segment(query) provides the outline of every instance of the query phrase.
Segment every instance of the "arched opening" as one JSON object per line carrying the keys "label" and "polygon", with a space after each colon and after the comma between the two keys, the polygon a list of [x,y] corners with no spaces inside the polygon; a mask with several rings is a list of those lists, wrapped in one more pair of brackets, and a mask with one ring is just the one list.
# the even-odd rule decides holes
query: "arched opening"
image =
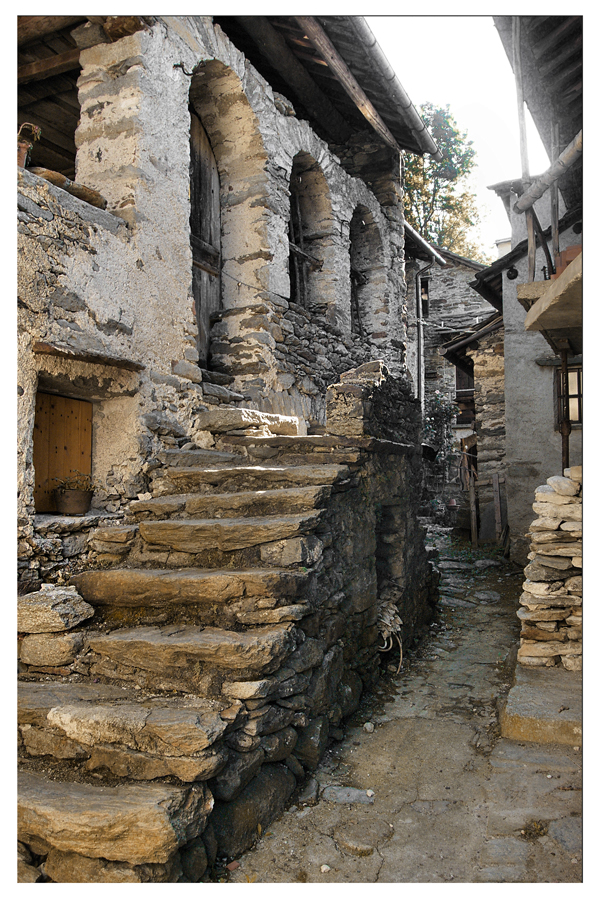
{"label": "arched opening", "polygon": [[351,331],[361,336],[370,336],[380,327],[376,318],[385,308],[385,290],[387,282],[383,260],[383,250],[380,232],[372,214],[364,205],[358,205],[355,210],[350,223],[350,231]]}
{"label": "arched opening", "polygon": [[225,309],[247,306],[257,301],[257,292],[269,288],[271,254],[269,228],[269,195],[266,168],[267,156],[257,118],[244,91],[242,81],[233,70],[217,60],[210,60],[200,67],[192,79],[189,96],[191,109],[200,121],[213,156],[219,183],[220,201],[220,246],[221,302]]}
{"label": "arched opening", "polygon": [[299,152],[294,159],[290,181],[290,216],[288,234],[290,253],[289,259],[290,299],[308,309],[313,309],[318,305],[334,302],[327,276],[331,268],[332,244],[332,216],[329,190],[323,172],[312,156],[305,152]]}

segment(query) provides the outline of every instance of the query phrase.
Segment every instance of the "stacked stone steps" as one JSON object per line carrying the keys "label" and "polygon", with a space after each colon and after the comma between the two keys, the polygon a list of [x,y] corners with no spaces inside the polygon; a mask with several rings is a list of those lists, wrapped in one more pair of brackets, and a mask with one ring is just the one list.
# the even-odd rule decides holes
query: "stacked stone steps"
{"label": "stacked stone steps", "polygon": [[[214,797],[227,803],[264,768],[265,777],[283,779],[286,796],[293,787],[292,771],[303,772],[297,760],[291,768],[268,764],[289,760],[299,735],[294,726],[306,724],[302,695],[325,652],[325,643],[305,637],[299,627],[315,605],[316,568],[323,545],[314,532],[326,531],[325,519],[332,494],[353,485],[352,456],[334,463],[306,453],[306,440],[280,437],[275,457],[259,465],[240,446],[234,451],[171,450],[161,453],[153,477],[151,498],[131,503],[131,549],[118,566],[73,575],[72,583],[97,614],[83,635],[74,670],[79,673],[79,683],[34,683],[35,674],[25,675],[19,713],[23,784],[20,838],[31,847],[52,847],[44,869],[54,881],[187,881],[185,859],[199,854],[205,861],[210,857],[210,825],[200,839]],[[200,810],[192,828],[185,817],[187,808]],[[137,835],[142,848],[131,851],[129,833]],[[51,779],[39,775],[40,761],[51,774]],[[102,818],[103,826],[95,831],[94,816]],[[139,837],[147,828],[149,841]]]}
{"label": "stacked stone steps", "polygon": [[279,435],[260,437],[225,435],[219,439],[217,446],[221,452],[231,452],[245,455],[249,461],[256,462],[276,459],[279,464],[294,465],[302,465],[345,464],[353,467],[359,463],[363,449],[355,439],[323,434],[324,435],[291,436]]}
{"label": "stacked stone steps", "polygon": [[347,466],[335,464],[307,465],[248,465],[242,463],[231,466],[224,465],[207,467],[191,466],[169,466],[154,475],[152,483],[152,492],[154,497],[180,493],[209,493],[216,488],[221,493],[282,489],[294,487],[331,485],[349,478],[351,473]]}
{"label": "stacked stone steps", "polygon": [[95,607],[120,607],[124,606],[160,608],[175,607],[181,610],[188,606],[196,606],[217,604],[222,615],[225,606],[235,601],[249,605],[270,603],[270,598],[276,597],[285,604],[307,593],[310,573],[304,571],[269,568],[241,570],[231,569],[188,569],[179,570],[167,569],[113,569],[90,571],[73,576],[72,581],[86,601]]}
{"label": "stacked stone steps", "polygon": [[216,749],[212,746],[233,729],[240,716],[242,704],[238,701],[222,702],[195,697],[140,696],[140,692],[123,686],[86,684],[21,682],[18,693],[18,720],[20,735],[29,756],[78,761],[86,772],[107,768],[113,775],[144,781],[173,775],[185,783],[212,777],[224,766],[227,754],[222,744]]}
{"label": "stacked stone steps", "polygon": [[262,544],[294,537],[314,531],[322,517],[321,511],[317,510],[295,515],[229,518],[144,521],[139,526],[140,536],[150,545],[191,554],[214,549],[225,552],[244,549]]}
{"label": "stacked stone steps", "polygon": [[167,519],[174,516],[186,518],[227,518],[234,514],[241,517],[276,515],[304,512],[324,507],[331,493],[331,486],[317,485],[318,486],[294,487],[284,491],[278,490],[241,491],[224,494],[197,494],[193,493],[168,495],[149,500],[139,500],[131,502],[130,511],[136,519],[142,521],[147,518]]}
{"label": "stacked stone steps", "polygon": [[37,773],[22,771],[18,780],[18,838],[34,852],[45,856],[44,873],[55,882],[127,882],[131,883],[188,881],[184,874],[192,868],[193,855],[206,851],[201,838],[213,805],[212,797],[203,782],[184,787],[163,783],[111,786],[51,779]]}

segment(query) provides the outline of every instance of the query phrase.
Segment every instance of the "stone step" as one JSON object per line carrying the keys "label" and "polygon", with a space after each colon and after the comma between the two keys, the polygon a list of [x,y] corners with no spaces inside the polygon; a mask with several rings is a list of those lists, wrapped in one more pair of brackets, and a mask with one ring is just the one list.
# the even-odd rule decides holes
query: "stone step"
{"label": "stone step", "polygon": [[214,434],[228,433],[232,431],[242,431],[264,429],[273,434],[294,435],[306,433],[306,424],[297,417],[262,412],[254,409],[239,407],[221,407],[200,412],[196,418],[195,422],[197,429],[209,431]]}
{"label": "stone step", "polygon": [[317,527],[323,515],[322,509],[294,515],[282,516],[248,517],[213,519],[201,519],[142,521],[139,525],[140,535],[147,544],[193,554],[206,550],[215,549],[226,552],[273,542],[309,533]]}
{"label": "stone step", "polygon": [[24,750],[28,756],[83,761],[86,770],[107,768],[116,775],[140,779],[174,776],[183,781],[205,780],[216,774],[226,762],[228,753],[221,739],[240,714],[241,702],[224,702],[196,697],[141,697],[137,691],[106,685],[20,682],[18,692],[18,723]]}
{"label": "stone step", "polygon": [[227,435],[220,436],[217,446],[221,450],[236,453],[244,452],[250,461],[275,460],[280,464],[294,465],[311,464],[343,464],[354,465],[360,461],[362,450],[350,439],[323,434],[325,435],[256,437]]}
{"label": "stone step", "polygon": [[224,494],[183,494],[167,495],[149,500],[131,501],[130,510],[137,518],[145,519],[155,517],[163,519],[173,517],[199,517],[203,518],[252,517],[288,514],[302,512],[324,507],[331,493],[331,486],[310,486],[280,490],[241,491]]}
{"label": "stone step", "polygon": [[140,607],[182,607],[199,604],[217,604],[223,606],[234,601],[245,600],[254,605],[258,600],[274,597],[283,602],[292,601],[305,594],[311,573],[277,568],[243,570],[227,569],[110,569],[86,572],[73,576],[71,580],[81,595],[91,606]]}
{"label": "stone step", "polygon": [[245,462],[245,457],[239,454],[214,450],[198,449],[193,450],[173,449],[158,452],[157,457],[163,465],[170,466],[177,466],[192,467],[207,465],[210,467],[224,465],[234,465],[238,462]]}
{"label": "stone step", "polygon": [[98,860],[98,868],[108,874],[104,881],[131,881],[135,879],[115,877],[112,866],[104,861],[126,861],[132,866],[150,864],[169,864],[180,846],[190,842],[202,834],[213,805],[213,799],[207,787],[200,783],[182,787],[164,783],[111,786],[53,780],[29,771],[22,771],[18,779],[18,839],[27,845],[50,846],[49,858],[68,853],[77,853],[89,860]]}
{"label": "stone step", "polygon": [[174,690],[190,692],[205,697],[218,696],[223,678],[235,673],[236,680],[262,676],[276,670],[284,659],[296,648],[298,636],[290,622],[240,632],[211,627],[191,626],[146,626],[117,629],[107,634],[93,634],[88,636],[88,645],[94,656],[90,663],[90,677],[101,676],[119,680],[132,681],[141,688],[153,690]]}
{"label": "stone step", "polygon": [[176,493],[198,492],[209,493],[216,488],[219,493],[245,491],[252,491],[307,486],[331,485],[350,476],[350,471],[347,466],[338,464],[263,466],[246,464],[234,466],[186,467],[169,467],[155,474],[153,480],[153,493],[155,497]]}

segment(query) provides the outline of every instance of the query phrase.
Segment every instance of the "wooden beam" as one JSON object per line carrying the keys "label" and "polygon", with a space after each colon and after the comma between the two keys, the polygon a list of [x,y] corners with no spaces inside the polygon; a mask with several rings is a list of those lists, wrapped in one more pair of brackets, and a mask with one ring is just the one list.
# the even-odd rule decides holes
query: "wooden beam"
{"label": "wooden beam", "polygon": [[583,153],[582,138],[582,131],[580,131],[545,173],[526,189],[513,208],[515,212],[521,213],[531,208],[536,200],[540,198],[550,186],[560,178],[573,164],[579,160]]}
{"label": "wooden beam", "polygon": [[296,20],[324,59],[334,72],[342,85],[357,107],[378,134],[387,144],[400,153],[400,148],[395,139],[375,108],[356,80],[345,62],[339,54],[324,31],[314,17],[296,16]]}
{"label": "wooden beam", "polygon": [[19,46],[41,39],[45,36],[68,27],[86,21],[86,16],[18,16],[17,31],[17,41]]}
{"label": "wooden beam", "polygon": [[79,67],[79,60],[80,52],[79,47],[60,54],[32,63],[18,67],[18,84],[24,84],[33,81],[41,80],[73,70]]}
{"label": "wooden beam", "polygon": [[351,135],[351,128],[314,81],[302,64],[296,58],[287,45],[285,40],[263,16],[235,16],[236,19],[254,41],[269,63],[281,76],[308,111],[332,139],[345,141]]}

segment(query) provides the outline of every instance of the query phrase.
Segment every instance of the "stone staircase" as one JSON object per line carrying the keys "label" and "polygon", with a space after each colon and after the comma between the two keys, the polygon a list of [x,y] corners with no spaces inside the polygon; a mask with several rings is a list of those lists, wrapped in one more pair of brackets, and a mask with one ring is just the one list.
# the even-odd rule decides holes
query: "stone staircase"
{"label": "stone staircase", "polygon": [[[233,409],[225,431],[215,430],[216,449],[163,451],[153,473],[151,497],[130,503],[128,550],[118,565],[74,575],[72,584],[94,614],[78,631],[37,634],[37,643],[50,648],[67,634],[74,649],[59,675],[42,675],[40,666],[24,664],[19,691],[20,775],[20,880],[74,881],[105,882],[199,881],[219,852],[232,853],[252,842],[258,825],[265,826],[281,809],[306,768],[314,766],[325,746],[329,725],[326,711],[335,703],[334,723],[357,706],[361,679],[344,678],[340,638],[344,631],[342,579],[323,562],[339,517],[340,497],[357,492],[361,450],[352,440],[325,435],[293,436],[294,422],[275,423],[288,434],[267,434],[269,416]],[[235,802],[260,771],[278,789],[265,808],[264,791],[240,814]],[[244,414],[241,428],[230,428],[237,412]]]}

